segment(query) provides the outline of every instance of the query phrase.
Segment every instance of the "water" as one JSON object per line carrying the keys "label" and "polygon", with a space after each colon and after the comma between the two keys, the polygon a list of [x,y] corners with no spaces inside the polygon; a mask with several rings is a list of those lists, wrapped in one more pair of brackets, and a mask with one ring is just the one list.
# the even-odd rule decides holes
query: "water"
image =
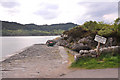
{"label": "water", "polygon": [[2,57],[3,59],[21,50],[22,49],[23,49],[30,46],[34,44],[45,44],[47,40],[49,40],[53,39],[57,37],[60,37],[58,36],[19,36],[21,37],[16,36],[14,37],[0,37],[2,40],[2,45],[1,43],[2,47]]}

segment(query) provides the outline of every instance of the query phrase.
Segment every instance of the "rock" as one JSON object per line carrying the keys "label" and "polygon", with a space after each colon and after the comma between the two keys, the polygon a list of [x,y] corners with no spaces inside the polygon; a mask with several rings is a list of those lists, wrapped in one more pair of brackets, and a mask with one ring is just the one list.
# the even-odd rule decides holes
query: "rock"
{"label": "rock", "polygon": [[69,43],[65,40],[59,40],[61,41],[57,42],[57,45],[60,46],[65,46]]}
{"label": "rock", "polygon": [[89,36],[87,37],[85,37],[77,41],[79,42],[76,43],[82,43],[87,46],[91,47],[95,47],[97,44],[97,42],[95,42],[93,37]]}
{"label": "rock", "polygon": [[72,39],[74,38],[70,37],[66,40],[70,43],[74,40]]}
{"label": "rock", "polygon": [[107,40],[106,44],[104,45],[107,46],[105,47],[112,46],[113,38],[111,37],[110,36]]}
{"label": "rock", "polygon": [[79,52],[81,55],[84,54],[84,50],[80,50]]}
{"label": "rock", "polygon": [[91,55],[91,57],[95,57],[94,58],[98,56],[96,55]]}
{"label": "rock", "polygon": [[[100,48],[99,52],[100,50],[100,53],[104,54],[105,53],[115,52],[114,53],[113,55],[115,55],[120,52],[120,46],[113,46],[109,47]],[[93,57],[97,57],[97,53],[95,48],[94,50],[88,50],[90,51],[86,50],[80,50],[79,53],[81,56],[82,57],[86,57],[90,56]]]}
{"label": "rock", "polygon": [[75,54],[74,56],[74,60],[76,61],[82,56],[79,54]]}
{"label": "rock", "polygon": [[116,38],[113,38],[112,46],[115,46],[120,44],[120,43],[118,43]]}
{"label": "rock", "polygon": [[107,40],[106,44],[104,45],[107,47],[112,46],[116,46],[117,44],[117,39],[112,37],[109,37]]}
{"label": "rock", "polygon": [[58,37],[54,39],[53,39],[56,43],[60,41],[62,38],[63,37]]}
{"label": "rock", "polygon": [[89,54],[89,51],[88,50],[84,50],[84,54]]}
{"label": "rock", "polygon": [[89,37],[85,37],[79,40],[78,43],[84,43],[85,44],[93,42],[92,41],[92,37],[88,36]]}
{"label": "rock", "polygon": [[90,50],[91,48],[82,44],[82,43],[78,44],[74,44],[72,47],[72,50],[75,51],[79,52],[81,50]]}
{"label": "rock", "polygon": [[98,54],[96,52],[96,50],[89,50],[90,54],[94,55]]}
{"label": "rock", "polygon": [[89,54],[84,54],[81,56],[86,57],[92,56]]}
{"label": "rock", "polygon": [[68,42],[65,46],[65,47],[70,48],[71,48],[71,44],[69,43]]}

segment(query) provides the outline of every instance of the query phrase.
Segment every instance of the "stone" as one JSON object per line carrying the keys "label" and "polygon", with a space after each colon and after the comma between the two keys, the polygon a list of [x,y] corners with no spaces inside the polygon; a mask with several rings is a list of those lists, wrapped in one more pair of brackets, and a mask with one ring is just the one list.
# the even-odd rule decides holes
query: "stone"
{"label": "stone", "polygon": [[84,54],[89,54],[89,51],[88,50],[84,50]]}
{"label": "stone", "polygon": [[75,54],[74,56],[74,60],[76,61],[82,56],[79,54]]}
{"label": "stone", "polygon": [[66,40],[60,40],[57,44],[57,45],[62,46],[66,46],[68,44]]}
{"label": "stone", "polygon": [[71,37],[70,36],[67,40],[69,43],[73,41],[73,38]]}
{"label": "stone", "polygon": [[81,55],[84,54],[84,50],[80,50],[79,52]]}
{"label": "stone", "polygon": [[90,50],[91,48],[82,44],[82,43],[78,44],[74,44],[72,47],[72,50],[75,51],[79,52],[81,50]]}
{"label": "stone", "polygon": [[90,54],[94,55],[98,54],[96,52],[96,50],[89,50]]}
{"label": "stone", "polygon": [[94,58],[98,56],[96,55],[91,55],[91,57],[95,57]]}
{"label": "stone", "polygon": [[84,54],[81,56],[86,57],[91,56],[88,54]]}

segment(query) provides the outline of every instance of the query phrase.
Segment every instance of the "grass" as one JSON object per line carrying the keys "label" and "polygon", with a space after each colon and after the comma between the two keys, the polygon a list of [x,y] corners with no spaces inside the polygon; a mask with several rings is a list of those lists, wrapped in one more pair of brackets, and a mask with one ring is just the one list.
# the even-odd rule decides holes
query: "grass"
{"label": "grass", "polygon": [[72,63],[70,67],[74,68],[78,68],[91,69],[97,69],[110,68],[118,68],[119,62],[120,64],[120,58],[119,60],[120,54],[116,53],[117,54],[113,53],[115,54],[111,53],[103,53],[105,54],[101,54],[101,56],[97,58],[87,57],[83,57],[81,58],[77,61]]}
{"label": "grass", "polygon": [[68,50],[67,52],[68,56],[68,60],[70,64],[74,62],[74,57]]}

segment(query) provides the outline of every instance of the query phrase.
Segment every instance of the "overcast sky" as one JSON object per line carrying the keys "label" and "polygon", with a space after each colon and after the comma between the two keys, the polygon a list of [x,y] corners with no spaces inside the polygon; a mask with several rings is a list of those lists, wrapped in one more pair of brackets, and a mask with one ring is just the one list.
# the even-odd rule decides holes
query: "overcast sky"
{"label": "overcast sky", "polygon": [[50,24],[63,23],[72,22],[78,24],[82,24],[86,21],[93,20],[98,21],[113,22],[118,16],[118,0],[89,0],[89,3],[88,0],[0,0],[0,20],[5,21],[11,21],[20,23],[25,24],[33,23],[36,24],[40,25],[45,24]]}

